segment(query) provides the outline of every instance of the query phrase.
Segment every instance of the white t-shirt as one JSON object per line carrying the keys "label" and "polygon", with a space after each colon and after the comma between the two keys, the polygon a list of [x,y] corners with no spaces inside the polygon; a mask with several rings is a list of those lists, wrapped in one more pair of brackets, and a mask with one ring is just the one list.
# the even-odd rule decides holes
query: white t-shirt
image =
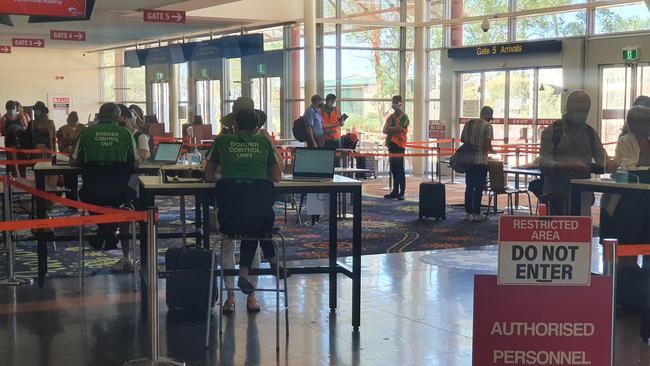
{"label": "white t-shirt", "polygon": [[151,153],[149,147],[149,138],[148,136],[144,134],[140,134],[138,137],[137,145],[139,150],[147,150],[146,159],[150,159]]}

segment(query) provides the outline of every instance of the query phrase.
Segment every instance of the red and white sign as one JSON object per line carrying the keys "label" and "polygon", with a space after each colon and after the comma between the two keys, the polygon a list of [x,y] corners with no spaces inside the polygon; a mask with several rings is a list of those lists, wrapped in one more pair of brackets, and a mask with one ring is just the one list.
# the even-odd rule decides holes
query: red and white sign
{"label": "red and white sign", "polygon": [[50,30],[50,40],[77,41],[86,41],[86,32],[82,31],[77,31],[55,30]]}
{"label": "red and white sign", "polygon": [[499,284],[558,285],[588,285],[591,277],[591,258],[592,224],[591,217],[584,217],[512,216],[508,215],[500,217],[499,228],[499,265],[498,274]]}
{"label": "red and white sign", "polygon": [[[504,124],[504,118],[495,118],[489,123],[494,124]],[[462,118],[459,119],[460,124],[464,124],[475,118],[460,117]]]}
{"label": "red and white sign", "polygon": [[42,16],[80,18],[85,17],[86,7],[86,0],[2,0],[0,3],[0,14],[8,14]]}
{"label": "red and white sign", "polygon": [[44,48],[45,44],[44,39],[22,38],[12,38],[12,45],[15,47],[39,48]]}
{"label": "red and white sign", "polygon": [[611,366],[612,300],[612,277],[594,276],[590,286],[578,287],[503,286],[497,284],[496,276],[486,275],[477,275],[474,282],[473,365],[492,366],[567,365]]}
{"label": "red and white sign", "polygon": [[510,118],[508,121],[509,125],[532,125],[533,120],[532,119],[522,118]]}
{"label": "red and white sign", "polygon": [[428,137],[431,139],[444,139],[445,137],[445,127],[447,127],[443,124],[440,124],[440,121],[434,120],[430,120],[429,123],[429,130]]}
{"label": "red and white sign", "polygon": [[11,46],[4,45],[0,45],[0,54],[10,54],[11,52]]}
{"label": "red and white sign", "polygon": [[174,11],[162,10],[148,9],[144,9],[144,22],[170,23],[186,23],[186,11]]}

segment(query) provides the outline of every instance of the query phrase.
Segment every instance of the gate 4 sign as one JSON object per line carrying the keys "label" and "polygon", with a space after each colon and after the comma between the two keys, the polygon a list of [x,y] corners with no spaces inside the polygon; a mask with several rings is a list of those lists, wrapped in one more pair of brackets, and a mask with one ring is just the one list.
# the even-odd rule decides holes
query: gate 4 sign
{"label": "gate 4 sign", "polygon": [[502,216],[499,225],[499,257],[498,284],[561,285],[585,286],[590,284],[591,270],[591,255],[592,223],[590,217],[545,217],[523,216]]}

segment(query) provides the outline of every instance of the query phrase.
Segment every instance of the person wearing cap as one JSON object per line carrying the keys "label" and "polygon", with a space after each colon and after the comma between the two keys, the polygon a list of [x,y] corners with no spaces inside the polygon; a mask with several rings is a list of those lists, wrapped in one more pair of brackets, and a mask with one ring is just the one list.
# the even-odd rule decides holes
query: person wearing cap
{"label": "person wearing cap", "polygon": [[323,120],[320,111],[324,104],[324,100],[320,95],[316,94],[311,97],[311,104],[309,108],[307,108],[303,115],[303,118],[307,134],[307,145],[314,148],[323,146]]}
{"label": "person wearing cap", "polygon": [[[4,135],[4,146],[8,148],[18,148],[19,146],[18,142],[20,137],[25,131],[25,127],[24,120],[18,111],[17,102],[10,100],[6,102],[6,114],[0,118],[0,134]],[[7,171],[13,176],[25,176],[24,170],[24,166],[7,165]],[[18,154],[10,151],[6,151],[7,160],[14,160],[18,159]]]}
{"label": "person wearing cap", "polygon": [[339,108],[335,105],[337,98],[335,94],[328,94],[325,99],[325,103],[321,109],[321,115],[323,122],[323,133],[324,147],[339,149],[341,148],[341,129],[347,116],[345,115],[341,115]]}
{"label": "person wearing cap", "polygon": [[[118,208],[130,205],[136,194],[129,183],[137,165],[138,150],[133,136],[127,128],[117,125],[121,115],[120,108],[115,103],[105,103],[99,110],[99,122],[82,130],[77,140],[70,159],[70,165],[81,167],[81,172],[83,184],[79,192],[81,201],[96,205]],[[129,255],[129,223],[120,223],[120,239],[115,236],[118,224],[106,224],[98,225],[97,236],[89,242],[93,248],[107,250],[116,249],[118,240],[122,245],[123,257],[111,267],[116,271],[132,269],[133,263]]]}

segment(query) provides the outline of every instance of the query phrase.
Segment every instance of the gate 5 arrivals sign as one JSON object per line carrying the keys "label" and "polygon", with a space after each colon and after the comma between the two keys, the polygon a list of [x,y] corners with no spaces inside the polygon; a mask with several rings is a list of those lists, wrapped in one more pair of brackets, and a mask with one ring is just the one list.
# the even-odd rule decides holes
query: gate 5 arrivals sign
{"label": "gate 5 arrivals sign", "polygon": [[590,286],[574,287],[568,286],[498,285],[496,276],[488,275],[476,275],[474,285],[473,354],[473,365],[481,366],[574,365],[611,366],[612,306],[612,277],[593,276]]}
{"label": "gate 5 arrivals sign", "polygon": [[499,253],[498,282],[501,286],[505,284],[516,285],[541,285],[584,286],[589,285],[591,274],[591,256],[592,222],[590,217],[545,217],[523,216],[502,216],[499,225]]}

